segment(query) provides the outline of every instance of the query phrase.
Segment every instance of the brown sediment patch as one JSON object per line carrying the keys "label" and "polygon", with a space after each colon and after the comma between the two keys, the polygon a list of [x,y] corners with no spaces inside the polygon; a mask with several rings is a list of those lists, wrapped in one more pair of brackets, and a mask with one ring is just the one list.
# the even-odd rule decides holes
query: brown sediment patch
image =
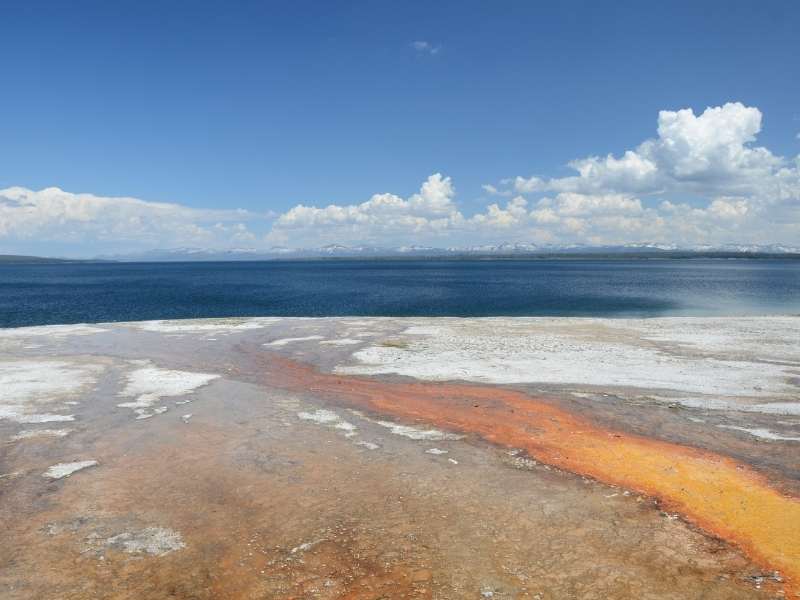
{"label": "brown sediment patch", "polygon": [[485,386],[430,383],[399,383],[322,373],[307,365],[272,355],[264,365],[271,385],[296,390],[310,391],[339,403],[405,419],[421,421],[447,429],[476,434],[493,443],[521,448],[537,459],[560,468],[643,493],[658,498],[667,510],[679,513],[703,529],[737,545],[764,568],[779,570],[786,579],[787,590],[800,597],[800,500],[779,492],[758,472],[727,457],[699,449],[661,441],[603,428],[544,400],[511,390]]}
{"label": "brown sediment patch", "polygon": [[[116,599],[143,598],[225,599],[264,598],[342,598],[363,599],[385,597],[431,598],[431,590],[414,579],[414,573],[426,566],[415,556],[400,564],[379,560],[379,547],[364,540],[359,531],[357,514],[345,512],[333,481],[346,481],[350,465],[318,464],[314,450],[305,453],[300,447],[290,455],[299,463],[285,468],[260,468],[260,462],[274,447],[262,438],[251,448],[242,445],[242,429],[228,423],[224,426],[179,428],[176,435],[157,436],[135,451],[119,447],[119,439],[103,440],[96,450],[113,457],[90,478],[74,479],[61,490],[51,506],[8,524],[12,533],[0,548],[0,596],[12,598]],[[169,539],[166,547],[145,548],[148,540],[129,549],[126,544],[166,525],[168,535],[179,532],[182,537]],[[389,481],[382,489],[376,474],[369,481],[378,499],[394,487]],[[293,546],[285,542],[293,540],[315,542]]]}
{"label": "brown sediment patch", "polygon": [[[141,423],[126,418],[108,429],[103,421],[86,421],[95,430],[80,443],[86,454],[100,458],[100,465],[54,483],[41,477],[39,463],[14,460],[13,469],[27,469],[18,480],[1,482],[0,527],[0,598],[11,600],[34,598],[184,599],[307,598],[472,598],[493,589],[495,598],[671,599],[740,600],[775,596],[770,581],[758,588],[751,578],[762,572],[727,545],[653,512],[650,504],[612,493],[603,485],[535,466],[530,470],[498,468],[507,453],[481,445],[451,444],[448,448],[460,466],[423,452],[424,447],[359,420],[359,431],[381,441],[381,449],[367,452],[337,430],[295,417],[300,409],[319,408],[314,394],[288,394],[272,386],[253,386],[225,381],[204,393],[189,426],[172,413]],[[129,553],[123,541],[138,538],[155,528],[181,535],[173,551]]]}

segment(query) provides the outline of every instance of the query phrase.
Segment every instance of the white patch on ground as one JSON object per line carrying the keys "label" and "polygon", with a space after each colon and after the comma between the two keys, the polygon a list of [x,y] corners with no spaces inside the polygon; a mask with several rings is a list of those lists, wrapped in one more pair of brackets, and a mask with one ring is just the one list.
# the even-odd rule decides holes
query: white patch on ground
{"label": "white patch on ground", "polygon": [[28,407],[10,405],[12,406],[0,407],[0,419],[5,418],[21,424],[34,424],[52,422],[68,422],[76,420],[74,415],[55,414],[51,413],[25,414]]}
{"label": "white patch on ground", "polygon": [[439,441],[454,441],[463,439],[463,435],[454,434],[445,432],[435,429],[421,429],[388,421],[372,419],[360,410],[348,409],[350,413],[362,419],[389,429],[394,434],[410,438],[416,440]]}
{"label": "white patch on ground", "polygon": [[438,335],[444,332],[444,328],[439,326],[423,326],[417,325],[408,327],[403,331],[403,334],[410,335],[420,335],[433,336]]}
{"label": "white patch on ground", "polygon": [[95,466],[99,463],[95,460],[87,460],[68,463],[61,463],[51,466],[42,476],[52,479],[59,479],[67,477],[80,470]]}
{"label": "white patch on ground", "polygon": [[363,447],[369,450],[376,450],[380,448],[381,447],[377,444],[372,442],[366,441],[358,441],[355,445]]}
{"label": "white patch on ground", "polygon": [[41,411],[46,405],[49,409],[63,407],[64,400],[74,397],[84,392],[93,385],[104,368],[102,364],[88,364],[75,361],[57,360],[20,360],[0,362],[0,419],[6,419],[22,423],[36,423],[74,420],[74,415],[64,415]]}
{"label": "white patch on ground", "polygon": [[124,532],[111,537],[105,540],[105,546],[123,551],[130,554],[145,554],[153,556],[162,556],[174,551],[182,549],[186,546],[180,533],[170,529],[158,527],[150,527],[134,532]]}
{"label": "white patch on ground", "polygon": [[340,338],[342,339],[329,340],[325,340],[318,342],[322,345],[344,346],[357,344],[365,342],[363,340],[348,338]]}
{"label": "white patch on ground", "polygon": [[458,465],[459,464],[457,460],[452,458],[448,458],[448,461],[453,464],[456,465]]}
{"label": "white patch on ground", "polygon": [[503,384],[540,383],[671,390],[686,395],[704,394],[734,398],[749,397],[797,398],[798,385],[792,382],[800,368],[800,317],[761,317],[757,318],[610,319],[524,318],[449,319],[436,322],[417,320],[404,333],[408,347],[372,346],[356,351],[353,356],[359,364],[337,367],[336,372],[354,374],[398,374],[426,380],[462,380]]}
{"label": "white patch on ground", "polygon": [[164,369],[152,366],[144,366],[127,374],[127,382],[125,387],[119,395],[125,397],[135,397],[134,401],[116,404],[120,407],[133,409],[137,415],[136,419],[144,419],[164,412],[168,409],[164,406],[154,409],[149,409],[164,397],[182,396],[190,393],[220,377],[220,375]]}
{"label": "white patch on ground", "polygon": [[345,318],[334,318],[335,320],[346,326],[354,328],[365,328],[370,329],[384,322],[390,322],[394,320],[390,317],[371,317],[359,319]]}
{"label": "white patch on ground", "polygon": [[758,317],[752,318],[720,317],[718,318],[669,318],[634,320],[630,321],[640,335],[645,339],[683,346],[689,351],[699,352],[704,355],[742,356],[755,355],[761,360],[800,362],[800,344],[797,343],[798,317]]}
{"label": "white patch on ground", "polygon": [[54,325],[0,329],[0,338],[22,338],[38,336],[57,337],[63,337],[75,335],[88,335],[106,332],[107,329],[85,324],[72,324],[70,325]]}
{"label": "white patch on ground", "polygon": [[120,395],[126,396],[147,397],[148,407],[151,403],[150,398],[170,397],[186,395],[220,377],[219,375],[166,369],[155,367],[145,367],[133,371],[127,374],[127,383]]}
{"label": "white patch on ground", "polygon": [[349,422],[343,421],[333,426],[337,429],[345,431],[345,437],[352,437],[356,435],[357,427]]}
{"label": "white patch on ground", "polygon": [[438,448],[432,448],[425,450],[426,453],[434,455],[441,455],[446,454],[449,452],[447,450],[443,450]]}
{"label": "white patch on ground", "polygon": [[516,453],[508,452],[511,458],[507,461],[511,466],[517,469],[524,470],[534,470],[538,465],[537,461],[528,457],[524,456],[519,456],[517,451]]}
{"label": "white patch on ground", "polygon": [[761,412],[767,414],[771,414],[791,416],[800,416],[800,402],[772,402],[768,403],[757,404],[744,409],[756,412]]}
{"label": "white patch on ground", "polygon": [[320,340],[324,340],[324,337],[319,335],[312,335],[310,336],[278,339],[268,343],[265,343],[264,346],[281,347],[293,343],[305,341]]}
{"label": "white patch on ground", "polygon": [[332,411],[324,409],[318,409],[312,413],[308,412],[297,412],[298,419],[312,421],[318,424],[334,428],[345,432],[345,437],[352,437],[357,435],[357,427],[351,423],[343,420],[338,414]]}
{"label": "white patch on ground", "polygon": [[388,421],[376,420],[375,423],[389,429],[393,434],[403,436],[415,440],[437,441],[452,440],[458,440],[463,438],[463,436],[449,433],[434,429],[421,429]]}
{"label": "white patch on ground", "polygon": [[730,425],[718,425],[722,428],[730,429],[744,432],[758,438],[776,441],[796,441],[800,442],[800,437],[794,436],[785,436],[771,431],[771,430],[764,428],[748,428]]}
{"label": "white patch on ground", "polygon": [[125,408],[130,408],[136,411],[148,408],[160,400],[160,397],[154,394],[143,394],[138,396],[135,401],[116,404],[118,407]]}
{"label": "white patch on ground", "polygon": [[339,415],[332,411],[320,409],[313,413],[305,412],[298,412],[297,416],[301,419],[313,421],[319,424],[330,424],[338,422],[340,419]]}
{"label": "white patch on ground", "polygon": [[792,416],[800,416],[800,402],[759,402],[755,403],[734,399],[728,400],[710,397],[689,397],[685,398],[654,396],[650,396],[654,399],[677,404],[689,408],[707,410],[733,411]]}
{"label": "white patch on ground", "polygon": [[21,431],[11,438],[14,440],[21,440],[42,437],[62,437],[66,436],[74,430],[70,429],[39,429],[37,430],[25,430]]}
{"label": "white patch on ground", "polygon": [[167,333],[224,333],[264,328],[281,320],[280,318],[263,317],[259,318],[248,318],[240,319],[236,318],[224,319],[197,319],[175,320],[163,320],[129,323],[128,325],[144,331]]}
{"label": "white patch on ground", "polygon": [[134,409],[134,413],[137,415],[135,420],[142,420],[150,418],[159,414],[162,414],[168,410],[166,406],[161,407],[153,408],[154,409],[138,408]]}
{"label": "white patch on ground", "polygon": [[190,414],[185,414],[181,416],[181,418],[184,423],[188,423],[191,418],[192,418],[193,414],[189,413]]}
{"label": "white patch on ground", "polygon": [[320,539],[310,542],[303,543],[291,549],[290,553],[295,554],[299,552],[304,552],[311,549],[316,545],[327,540],[323,539]]}
{"label": "white patch on ground", "polygon": [[95,383],[97,377],[104,367],[96,364],[86,364],[56,360],[50,361],[33,361],[22,360],[0,362],[0,388],[3,392],[0,400],[1,404],[20,404],[40,402],[51,402],[55,399],[62,400],[66,397],[73,396]]}

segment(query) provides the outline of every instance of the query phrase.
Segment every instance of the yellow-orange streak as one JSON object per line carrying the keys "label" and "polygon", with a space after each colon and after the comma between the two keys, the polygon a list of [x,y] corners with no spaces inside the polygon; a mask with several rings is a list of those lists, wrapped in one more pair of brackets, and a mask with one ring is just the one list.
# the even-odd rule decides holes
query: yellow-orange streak
{"label": "yellow-orange streak", "polygon": [[422,421],[447,429],[476,434],[493,443],[525,449],[534,458],[563,469],[658,498],[667,509],[681,514],[705,530],[739,546],[755,561],[765,568],[779,570],[785,578],[787,591],[800,591],[800,501],[773,489],[765,478],[747,466],[715,453],[602,428],[586,419],[539,399],[515,391],[492,387],[428,383],[390,383],[377,380],[320,373],[308,366],[274,356],[268,365],[270,383],[329,397],[342,403],[401,418]]}

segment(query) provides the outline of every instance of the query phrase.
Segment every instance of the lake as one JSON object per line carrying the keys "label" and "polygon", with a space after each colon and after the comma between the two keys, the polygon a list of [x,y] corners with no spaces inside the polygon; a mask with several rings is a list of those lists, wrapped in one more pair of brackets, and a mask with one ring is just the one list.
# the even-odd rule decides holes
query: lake
{"label": "lake", "polygon": [[624,317],[800,314],[800,261],[788,259],[594,260],[328,260],[202,263],[88,263],[32,265],[0,265],[0,327],[48,324],[231,316],[587,316]]}

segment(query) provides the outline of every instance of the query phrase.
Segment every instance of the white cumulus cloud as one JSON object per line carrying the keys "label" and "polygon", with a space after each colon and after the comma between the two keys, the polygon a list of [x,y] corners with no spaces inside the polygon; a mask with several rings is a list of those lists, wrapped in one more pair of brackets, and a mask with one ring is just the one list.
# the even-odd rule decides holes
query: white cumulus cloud
{"label": "white cumulus cloud", "polygon": [[377,193],[364,200],[343,204],[295,205],[270,222],[265,216],[240,210],[207,210],[131,198],[69,193],[53,187],[38,191],[18,187],[0,190],[0,251],[17,248],[29,242],[60,242],[65,247],[125,250],[129,248],[267,246],[314,247],[330,243],[385,246],[417,244],[445,246],[508,242],[614,244],[639,242],[687,245],[732,243],[797,245],[800,238],[800,157],[785,158],[756,143],[762,124],[762,111],[739,103],[730,103],[696,113],[692,110],[662,111],[657,115],[656,136],[620,153],[580,158],[569,163],[575,174],[551,179],[542,174],[511,177],[482,187],[493,200],[477,211],[467,212],[456,202],[456,189],[451,178],[437,172],[429,176],[416,192],[405,198],[392,193]]}
{"label": "white cumulus cloud", "polygon": [[708,108],[698,116],[690,109],[671,111],[661,111],[658,116],[657,138],[644,141],[634,150],[628,150],[619,158],[610,154],[604,157],[594,156],[573,161],[569,164],[579,175],[570,177],[551,179],[541,183],[540,188],[558,191],[571,191],[587,193],[612,191],[645,194],[668,192],[693,192],[707,194],[755,193],[765,186],[787,162],[765,148],[752,145],[761,129],[762,115],[756,107],[747,107],[740,103],[728,103],[723,106]]}
{"label": "white cumulus cloud", "polygon": [[299,205],[280,216],[270,234],[273,241],[299,246],[315,241],[376,244],[421,243],[434,245],[491,243],[503,240],[539,242],[609,244],[654,242],[686,245],[733,243],[796,243],[800,236],[800,157],[786,160],[755,143],[762,124],[762,112],[739,103],[730,103],[695,114],[691,109],[658,112],[656,136],[619,155],[591,156],[571,161],[574,176],[549,179],[539,175],[513,177],[481,186],[487,195],[508,198],[505,204],[493,202],[472,215],[464,214],[457,205],[451,180],[439,174],[431,175],[418,193],[405,200],[392,194],[379,194],[359,204],[318,207]]}
{"label": "white cumulus cloud", "polygon": [[299,205],[280,215],[267,238],[276,243],[300,246],[318,241],[333,242],[342,240],[375,243],[392,239],[402,239],[408,236],[431,234],[452,229],[464,218],[453,203],[455,192],[451,179],[437,173],[430,176],[422,185],[419,192],[405,199],[390,193],[375,194],[368,200],[359,204],[347,205],[331,205],[321,208],[311,206]]}
{"label": "white cumulus cloud", "polygon": [[245,223],[257,216],[243,210],[203,210],[170,203],[150,202],[128,197],[111,197],[72,193],[53,187],[36,191],[20,187],[0,189],[0,243],[21,245],[47,242],[109,249],[190,245],[216,247],[247,243],[255,238]]}
{"label": "white cumulus cloud", "polygon": [[[737,102],[708,108],[699,115],[691,109],[658,112],[657,136],[620,155],[592,156],[568,163],[578,174],[560,178],[520,177],[503,180],[496,190],[497,194],[512,190],[519,194],[556,193],[552,199],[546,199],[547,210],[539,209],[531,214],[540,223],[563,223],[563,217],[571,213],[584,220],[590,207],[594,216],[581,227],[572,222],[571,230],[587,235],[603,230],[602,240],[669,241],[684,243],[748,242],[753,243],[796,242],[800,233],[800,156],[788,160],[754,144],[762,126],[762,112]],[[625,220],[604,218],[621,210],[629,213]],[[648,234],[654,239],[632,239]]]}

